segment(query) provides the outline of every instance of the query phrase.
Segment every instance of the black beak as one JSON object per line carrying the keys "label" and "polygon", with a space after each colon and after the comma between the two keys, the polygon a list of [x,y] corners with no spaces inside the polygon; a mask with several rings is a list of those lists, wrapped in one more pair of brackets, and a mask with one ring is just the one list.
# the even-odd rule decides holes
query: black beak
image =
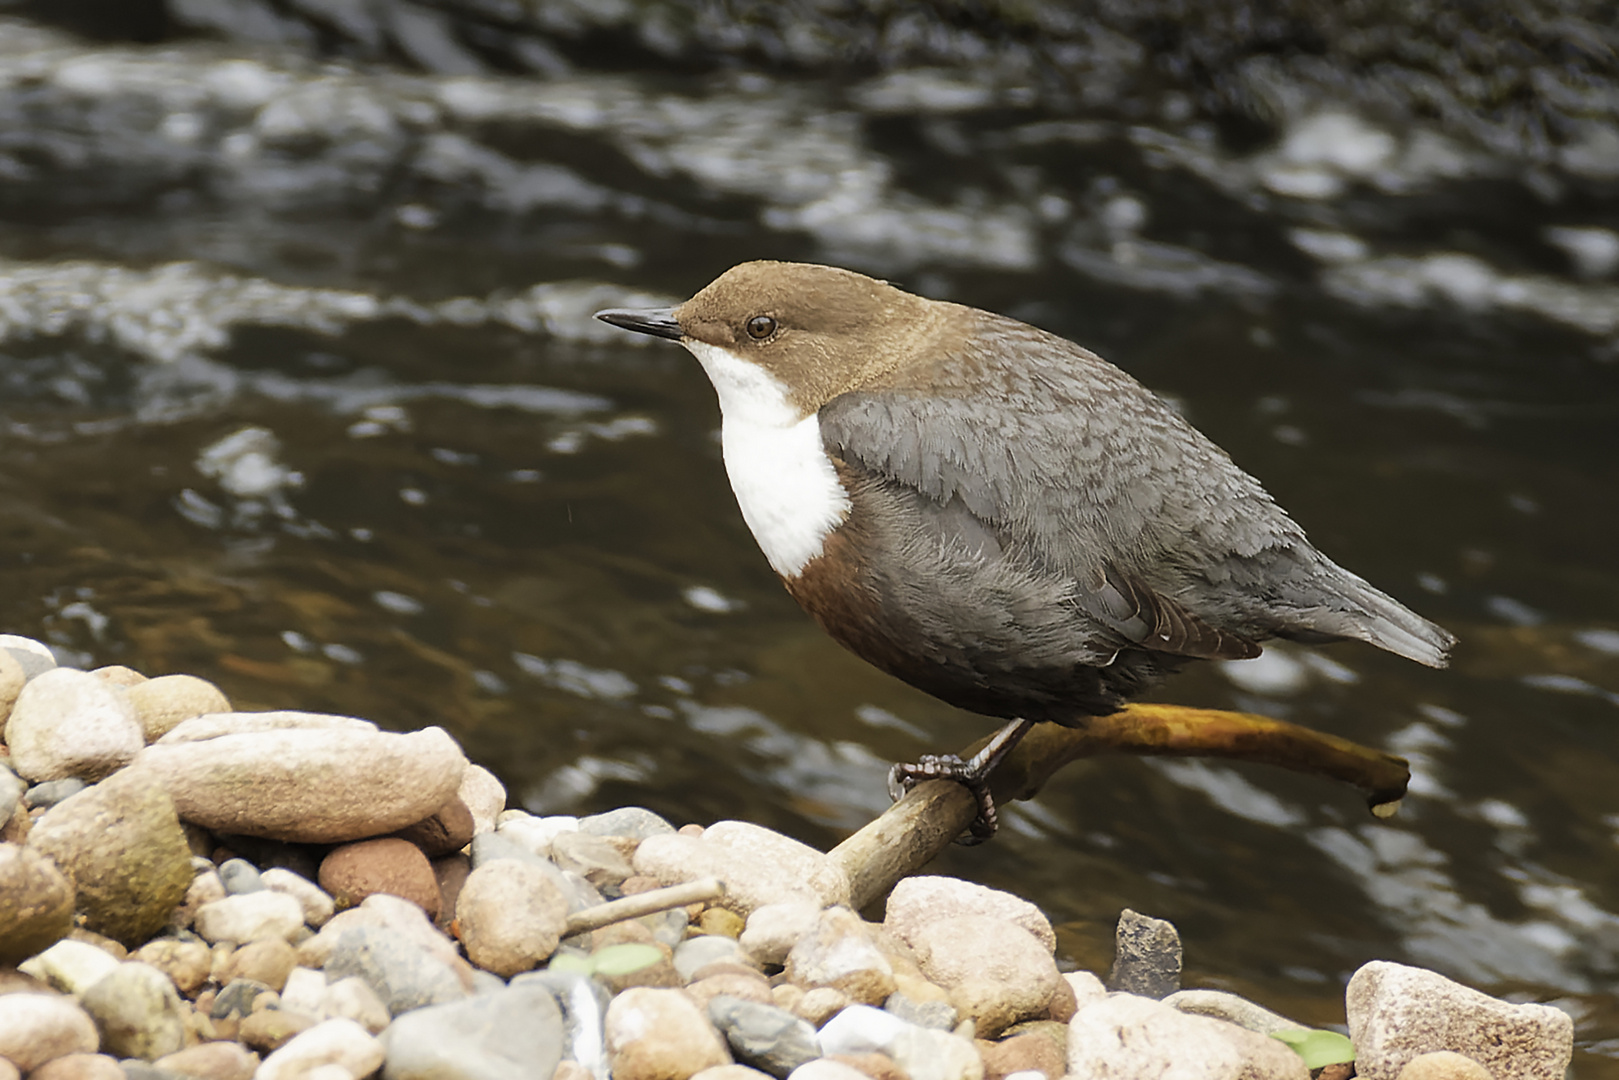
{"label": "black beak", "polygon": [[684,336],[680,326],[674,315],[675,308],[658,309],[608,309],[595,313],[595,318],[620,328],[678,341]]}

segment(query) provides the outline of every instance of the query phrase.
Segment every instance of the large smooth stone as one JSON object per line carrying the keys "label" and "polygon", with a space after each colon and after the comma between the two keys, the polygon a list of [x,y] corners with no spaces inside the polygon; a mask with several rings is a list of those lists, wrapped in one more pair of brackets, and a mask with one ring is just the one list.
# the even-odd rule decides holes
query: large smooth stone
{"label": "large smooth stone", "polygon": [[183,820],[217,832],[246,834],[291,842],[338,843],[392,832],[430,816],[455,794],[467,762],[457,743],[439,727],[406,734],[383,732],[347,718],[279,714],[223,714],[248,719],[234,728],[215,715],[188,720],[139,754],[130,768],[159,778],[172,796]]}

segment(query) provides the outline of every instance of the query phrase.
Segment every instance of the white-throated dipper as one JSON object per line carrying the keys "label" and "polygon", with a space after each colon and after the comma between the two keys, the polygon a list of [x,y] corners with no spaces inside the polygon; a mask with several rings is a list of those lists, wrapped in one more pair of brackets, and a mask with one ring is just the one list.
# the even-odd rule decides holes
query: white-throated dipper
{"label": "white-throated dipper", "polygon": [[978,839],[993,834],[997,818],[984,778],[1036,721],[1082,727],[1087,717],[1107,714],[1191,659],[1250,659],[1273,637],[1314,643],[1353,638],[1436,668],[1445,665],[1454,637],[1323,556],[1253,477],[1132,377],[1076,344],[1005,316],[916,296],[864,275],[828,266],[754,261],[736,266],[675,309],[601,311],[596,317],[622,328],[677,340],[697,358],[718,393],[725,465],[746,523],[790,594],[833,638],[871,664],[955,706],[1009,721],[972,761],[945,755],[895,767],[891,787],[943,775],[966,783],[979,799]]}

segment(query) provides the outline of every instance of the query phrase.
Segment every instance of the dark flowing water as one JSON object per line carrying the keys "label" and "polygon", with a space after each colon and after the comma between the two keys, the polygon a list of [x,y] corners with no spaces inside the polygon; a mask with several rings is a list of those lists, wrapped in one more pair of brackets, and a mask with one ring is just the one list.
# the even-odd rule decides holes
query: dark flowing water
{"label": "dark flowing water", "polygon": [[197,673],[217,681],[240,707],[333,710],[400,728],[444,724],[534,812],[576,813],[636,802],[680,820],[752,819],[825,848],[881,810],[887,762],[965,745],[988,727],[872,671],[824,638],[781,590],[740,520],[722,470],[712,390],[685,352],[590,322],[593,309],[682,299],[734,262],[763,257],[830,261],[1030,321],[1093,347],[1166,396],[1267,486],[1330,555],[1460,635],[1454,668],[1436,673],[1364,647],[1273,648],[1258,662],[1190,671],[1161,690],[1161,700],[1262,711],[1407,755],[1416,777],[1400,816],[1375,822],[1352,790],[1258,767],[1114,758],[1073,765],[984,848],[948,853],[937,868],[1033,897],[1054,919],[1068,960],[1105,967],[1121,906],[1174,919],[1186,940],[1190,984],[1229,986],[1306,1022],[1338,1022],[1346,975],[1373,957],[1425,964],[1493,992],[1557,1002],[1577,1017],[1579,1076],[1619,1076],[1619,220],[1612,169],[1513,170],[1434,130],[1380,126],[1345,109],[1306,110],[1260,143],[1207,125],[1171,95],[1147,118],[1050,110],[957,73],[902,72],[858,82],[758,74],[406,75],[209,43],[98,46],[14,20],[0,29],[0,627],[45,638],[71,662]]}

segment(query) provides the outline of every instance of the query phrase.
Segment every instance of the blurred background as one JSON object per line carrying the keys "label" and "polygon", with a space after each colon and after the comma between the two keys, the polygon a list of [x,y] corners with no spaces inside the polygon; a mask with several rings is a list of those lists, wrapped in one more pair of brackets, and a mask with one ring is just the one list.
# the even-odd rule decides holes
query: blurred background
{"label": "blurred background", "polygon": [[1327,553],[1461,636],[1453,669],[1437,673],[1360,646],[1272,647],[1261,660],[1186,672],[1159,699],[1269,713],[1407,755],[1416,775],[1402,814],[1377,823],[1353,790],[1254,766],[1113,758],[1075,764],[985,847],[948,853],[936,868],[1031,897],[1054,918],[1065,960],[1105,971],[1121,906],[1175,920],[1187,944],[1188,984],[1230,987],[1308,1023],[1340,1022],[1343,980],[1370,957],[1423,964],[1500,995],[1556,1002],[1577,1017],[1579,1076],[1619,1078],[1619,4],[1582,0],[1478,4],[1218,2],[550,0],[0,0],[0,629],[46,638],[70,663],[200,674],[245,708],[335,710],[398,728],[443,724],[533,812],[571,814],[642,803],[678,822],[747,818],[825,848],[881,810],[888,762],[966,745],[989,727],[872,671],[824,638],[783,592],[739,519],[719,458],[713,391],[683,350],[590,321],[597,307],[676,303],[736,262],[762,257],[832,262],[1032,322],[1094,348],[1164,395],[1267,485]]}

